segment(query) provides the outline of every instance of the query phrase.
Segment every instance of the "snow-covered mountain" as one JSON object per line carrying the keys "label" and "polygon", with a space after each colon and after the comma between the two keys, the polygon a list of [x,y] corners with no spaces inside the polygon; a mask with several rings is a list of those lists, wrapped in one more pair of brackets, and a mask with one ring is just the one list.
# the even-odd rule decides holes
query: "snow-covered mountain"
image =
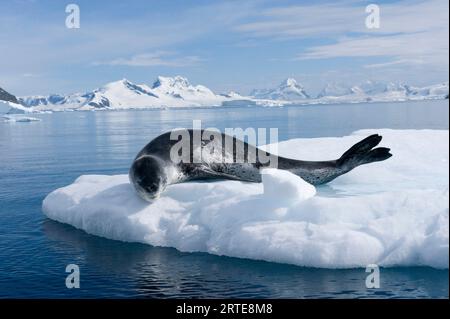
{"label": "snow-covered mountain", "polygon": [[8,92],[1,88],[0,89],[0,115],[11,114],[24,113],[29,110],[28,109],[20,104],[19,103],[18,99],[12,94]]}
{"label": "snow-covered mountain", "polygon": [[397,83],[389,82],[387,83],[369,80],[362,83],[350,87],[346,87],[342,85],[338,86],[325,87],[318,96],[318,99],[325,101],[331,100],[348,102],[369,101],[375,100],[377,101],[402,100],[406,99],[410,91],[409,86],[401,83]]}
{"label": "snow-covered mountain", "polygon": [[410,90],[409,95],[415,97],[429,97],[444,98],[448,98],[449,92],[449,83],[448,81],[443,83],[424,87],[420,88],[415,87],[411,87]]}
{"label": "snow-covered mountain", "polygon": [[311,98],[306,92],[303,86],[294,79],[292,78],[287,78],[277,87],[273,89],[254,90],[250,95],[254,98],[259,99],[275,100],[288,101],[298,101],[303,100]]}
{"label": "snow-covered mountain", "polygon": [[[135,84],[125,79],[107,84],[102,87],[89,92],[64,95],[37,96],[21,97],[16,100],[23,105],[14,104],[16,112],[37,111],[89,110],[100,109],[132,109],[211,106],[248,106],[252,105],[269,106],[280,106],[289,104],[346,103],[355,103],[371,101],[397,101],[427,99],[439,99],[448,98],[449,82],[419,88],[400,83],[368,81],[352,86],[348,86],[333,83],[326,85],[316,98],[311,98],[306,92],[301,84],[290,78],[282,82],[277,88],[269,90],[254,90],[250,96],[243,96],[237,93],[217,94],[203,85],[193,85],[185,78],[180,76],[170,77],[158,76],[151,86],[144,84]],[[15,99],[8,92],[1,94],[5,99]]]}
{"label": "snow-covered mountain", "polygon": [[187,79],[181,76],[169,77],[165,77],[159,76],[151,86],[144,84],[135,84],[125,79],[118,81],[109,83],[102,87],[86,93],[77,93],[64,96],[59,95],[23,97],[19,99],[22,104],[37,111],[46,110],[58,110],[75,109],[79,110],[102,109],[154,108],[163,107],[183,107],[206,106],[220,106],[224,101],[244,98],[235,93],[231,96],[221,95],[216,94],[206,87],[201,85],[191,85]]}
{"label": "snow-covered mountain", "polygon": [[346,87],[342,85],[329,84],[321,91],[317,97],[318,101],[323,103],[332,102],[353,102],[376,101],[399,101],[425,99],[440,99],[448,97],[449,88],[447,82],[440,84],[433,85],[421,88],[411,86],[401,83],[370,81],[366,81],[361,84],[350,87]]}
{"label": "snow-covered mountain", "polygon": [[295,79],[289,78],[284,81],[275,89],[263,90],[255,90],[251,93],[251,97],[255,100],[277,102],[283,104],[297,103],[302,104],[329,103],[344,103],[348,102],[352,103],[372,101],[398,101],[422,99],[436,99],[447,98],[449,89],[448,82],[440,84],[420,88],[401,83],[373,81],[369,80],[359,84],[351,86],[335,83],[329,83],[320,91],[316,98],[312,98],[307,94],[302,85],[298,83]]}
{"label": "snow-covered mountain", "polygon": [[320,92],[317,97],[317,98],[321,98],[327,96],[336,96],[334,97],[349,95],[353,93],[352,88],[350,88],[342,84],[334,83],[328,83]]}
{"label": "snow-covered mountain", "polygon": [[0,87],[0,101],[16,103],[17,105],[18,101],[17,98],[12,94],[6,91]]}

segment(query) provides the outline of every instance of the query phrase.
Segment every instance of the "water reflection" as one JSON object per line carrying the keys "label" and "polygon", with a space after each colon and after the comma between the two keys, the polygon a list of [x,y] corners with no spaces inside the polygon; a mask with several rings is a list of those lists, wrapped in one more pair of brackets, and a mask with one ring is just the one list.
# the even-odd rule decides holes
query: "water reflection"
{"label": "water reflection", "polygon": [[[43,225],[44,234],[56,244],[57,249],[83,255],[84,264],[92,266],[82,268],[85,273],[84,277],[93,279],[107,287],[114,287],[118,290],[123,289],[127,291],[126,296],[131,297],[154,298],[172,297],[209,298],[231,297],[236,298],[334,298],[401,297],[407,295],[411,297],[443,297],[448,290],[448,272],[422,267],[381,269],[381,289],[366,289],[365,284],[366,273],[363,269],[335,270],[306,268],[288,265],[210,255],[203,253],[183,253],[171,248],[163,248],[133,243],[125,243],[92,236],[70,226],[46,219]],[[99,275],[103,280],[98,280]]]}

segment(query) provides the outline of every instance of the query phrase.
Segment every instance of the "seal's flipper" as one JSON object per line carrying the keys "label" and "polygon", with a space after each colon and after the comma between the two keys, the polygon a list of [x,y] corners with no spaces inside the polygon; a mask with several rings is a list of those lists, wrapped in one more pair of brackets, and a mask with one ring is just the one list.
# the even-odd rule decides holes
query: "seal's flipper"
{"label": "seal's flipper", "polygon": [[189,173],[189,178],[185,179],[187,180],[199,180],[203,179],[222,180],[235,180],[244,181],[241,177],[224,172],[220,171],[217,171],[206,165],[202,165],[196,167],[192,170]]}
{"label": "seal's flipper", "polygon": [[348,172],[354,168],[360,165],[384,160],[392,156],[390,149],[382,147],[375,148],[381,141],[382,137],[376,134],[368,137],[354,145],[341,156],[338,160],[326,161],[303,161],[279,157],[278,160],[279,168],[287,170],[299,176],[306,181],[314,185],[319,185],[327,183],[339,176]]}
{"label": "seal's flipper", "polygon": [[389,148],[382,147],[374,148],[376,146],[381,142],[382,136],[375,134],[364,139],[353,146],[340,157],[337,161],[337,166],[345,170],[350,170],[360,165],[385,160],[391,157],[392,155]]}

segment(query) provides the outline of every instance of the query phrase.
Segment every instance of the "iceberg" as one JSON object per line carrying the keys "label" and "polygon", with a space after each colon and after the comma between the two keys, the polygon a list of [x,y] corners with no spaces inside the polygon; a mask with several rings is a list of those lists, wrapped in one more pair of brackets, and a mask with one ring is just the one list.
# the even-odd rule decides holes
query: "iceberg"
{"label": "iceberg", "polygon": [[10,103],[5,101],[0,101],[0,114],[6,114],[10,111],[11,107]]}
{"label": "iceberg", "polygon": [[141,200],[135,193],[126,175],[83,175],[71,184],[53,191],[43,200],[43,212],[48,218],[71,225],[90,234],[127,242],[139,242],[156,246],[171,247],[187,252],[206,252],[212,254],[321,268],[353,268],[376,264],[380,266],[427,266],[446,269],[449,264],[449,141],[447,130],[397,130],[382,129],[357,131],[348,136],[291,140],[278,143],[278,152],[284,156],[309,160],[325,160],[334,158],[365,136],[375,133],[383,135],[382,145],[391,147],[394,156],[389,160],[360,167],[324,186],[316,188],[291,173],[275,169],[264,170],[261,184],[234,181],[195,182],[172,185],[157,199],[150,203]]}
{"label": "iceberg", "polygon": [[0,100],[0,115],[5,115],[24,114],[30,112],[27,108],[21,105],[17,104],[13,102],[9,102]]}
{"label": "iceberg", "polygon": [[5,115],[1,117],[4,119],[4,122],[15,122],[19,123],[30,122],[36,122],[41,121],[41,119],[33,117],[26,116],[14,114],[8,114],[10,115]]}

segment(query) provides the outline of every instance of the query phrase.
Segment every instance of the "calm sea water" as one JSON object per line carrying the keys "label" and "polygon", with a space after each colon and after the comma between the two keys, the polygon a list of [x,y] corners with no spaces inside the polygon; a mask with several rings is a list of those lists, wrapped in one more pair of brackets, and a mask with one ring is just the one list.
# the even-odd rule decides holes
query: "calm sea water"
{"label": "calm sea water", "polygon": [[[170,248],[159,248],[146,245],[117,242],[89,235],[72,227],[49,220],[42,214],[41,205],[43,198],[54,189],[68,184],[81,174],[109,174],[126,173],[133,158],[140,148],[158,134],[176,127],[192,127],[192,119],[201,119],[204,127],[215,127],[222,129],[229,127],[278,127],[280,140],[299,137],[342,136],[362,128],[435,129],[448,129],[449,106],[448,101],[439,101],[348,105],[309,106],[276,108],[237,108],[96,112],[73,112],[37,115],[43,121],[28,123],[0,123],[0,298],[16,298],[133,297],[151,298],[172,297],[295,298],[321,297],[342,298],[350,297],[391,298],[417,297],[448,298],[448,271],[422,267],[389,268],[381,270],[381,289],[369,289],[365,287],[365,269],[338,270],[318,269],[209,255],[202,253],[182,253]],[[81,272],[81,289],[67,289],[65,285],[65,266],[71,263],[79,265]]]}

